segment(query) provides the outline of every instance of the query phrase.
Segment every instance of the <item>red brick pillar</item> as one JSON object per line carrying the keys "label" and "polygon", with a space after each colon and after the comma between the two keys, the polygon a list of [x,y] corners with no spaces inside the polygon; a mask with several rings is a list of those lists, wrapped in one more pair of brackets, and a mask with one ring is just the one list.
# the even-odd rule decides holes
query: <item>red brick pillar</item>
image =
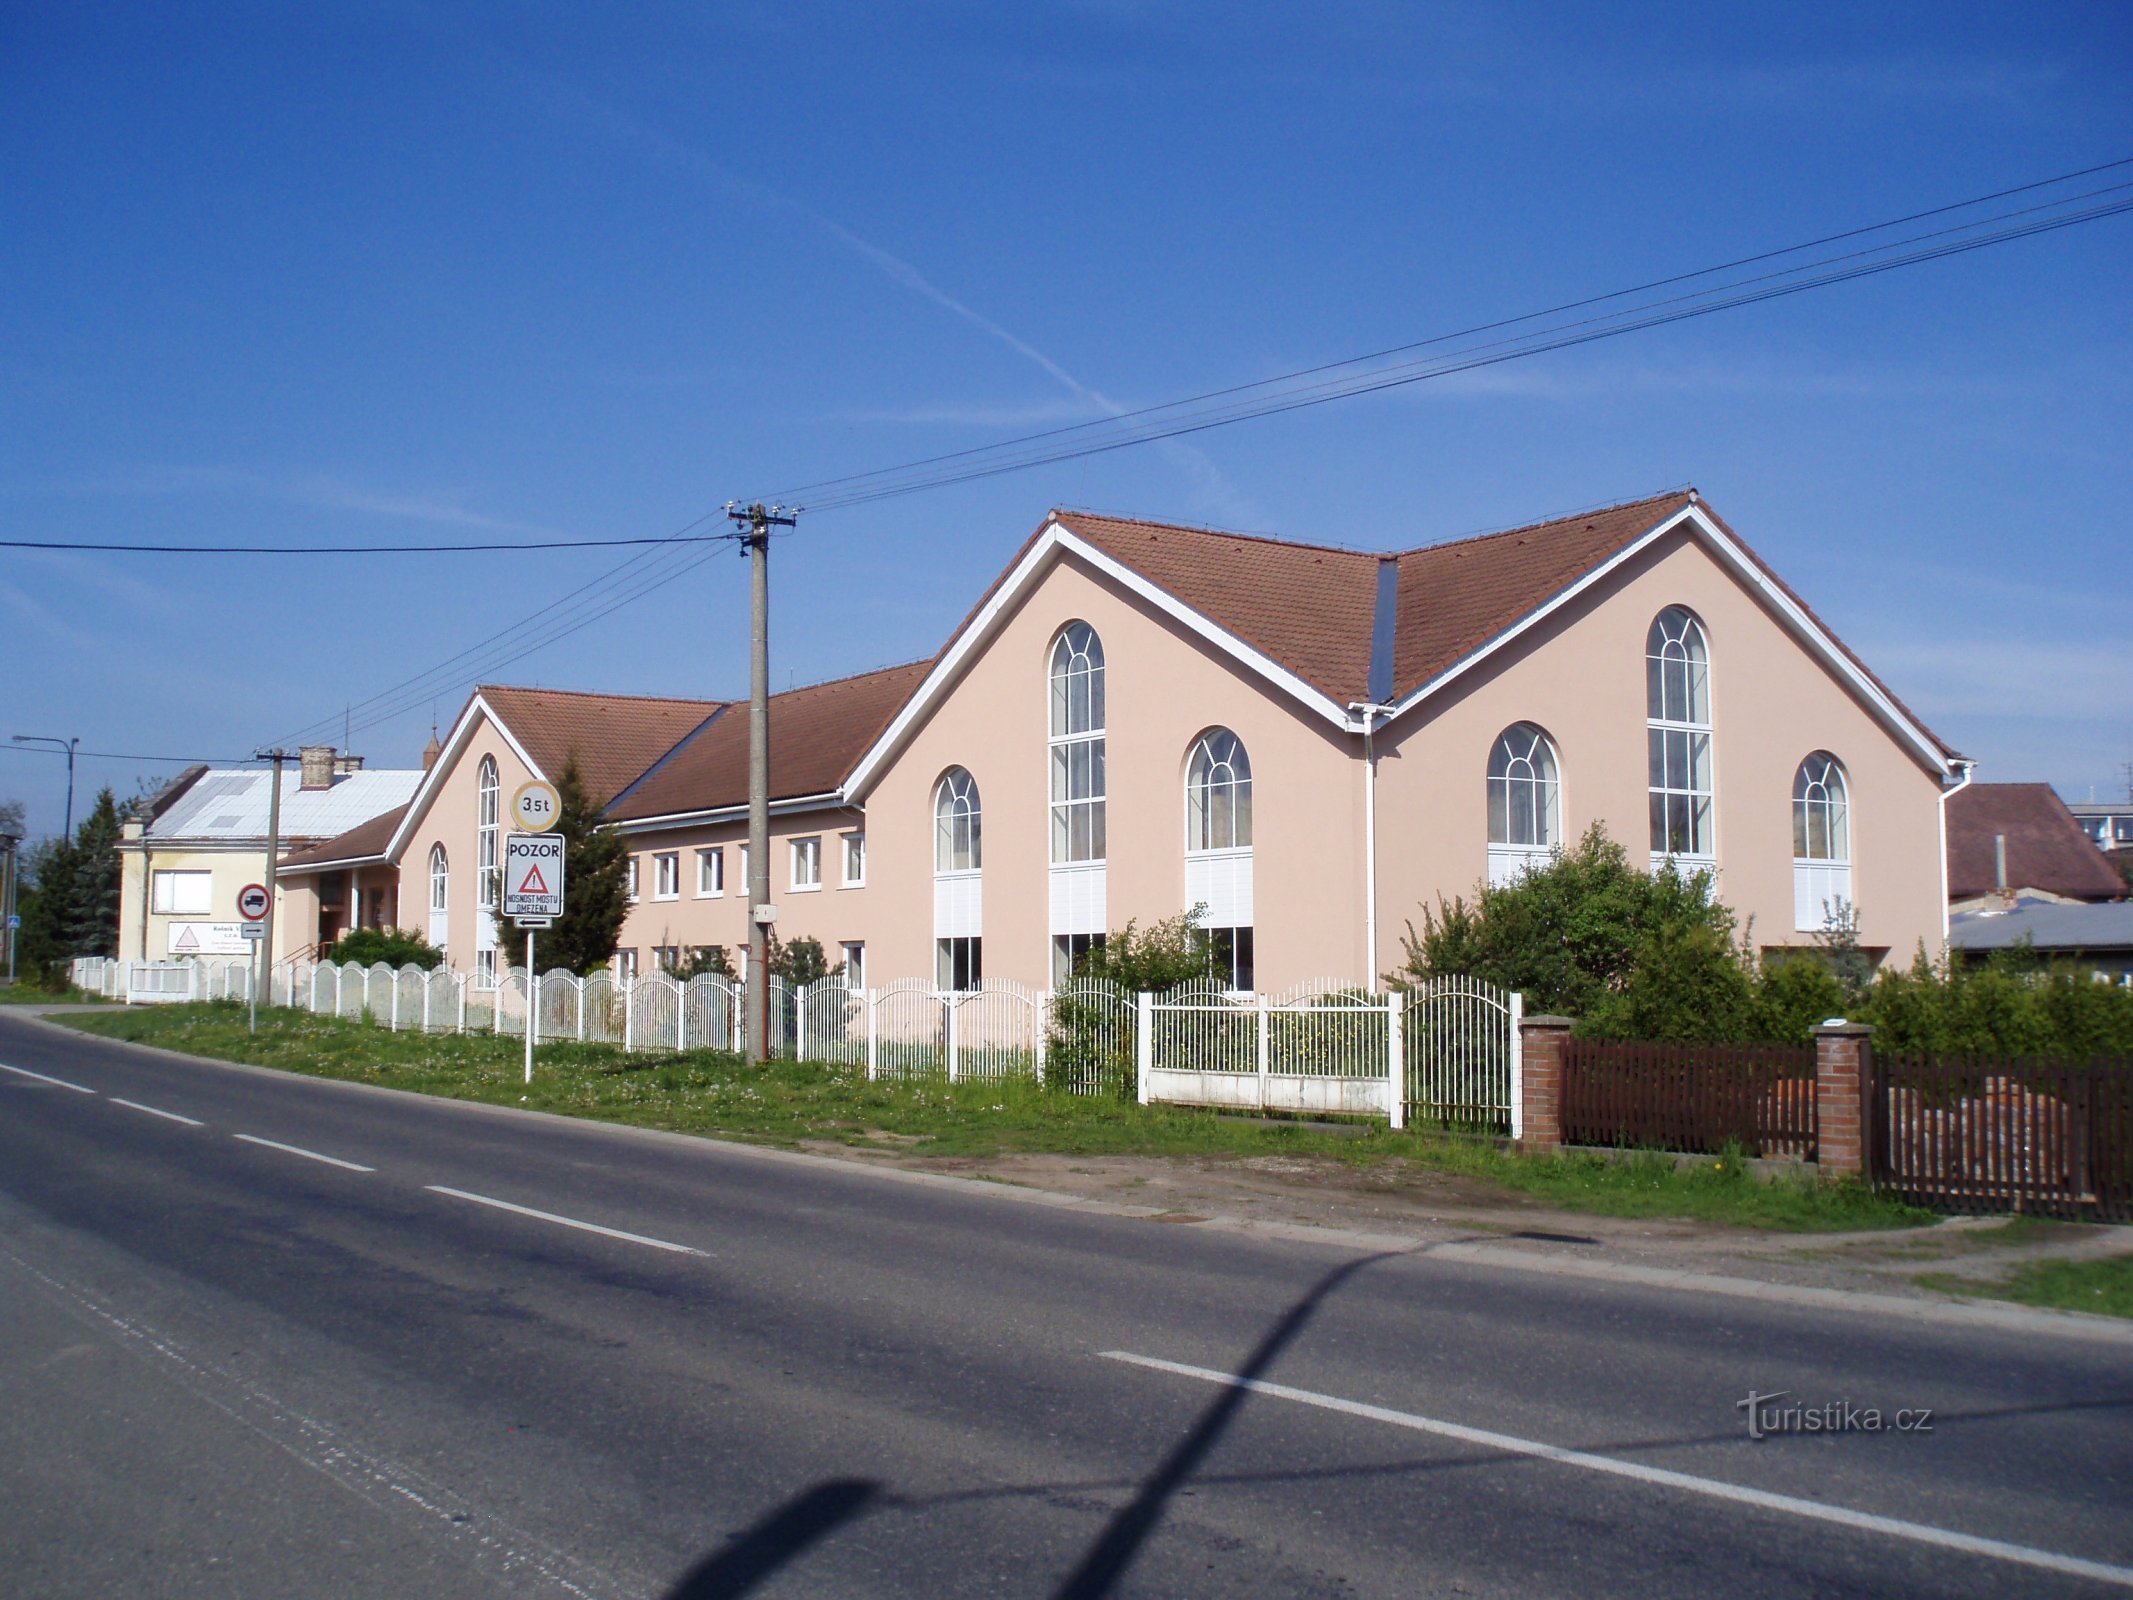
{"label": "red brick pillar", "polygon": [[1573,1021],[1562,1016],[1542,1015],[1523,1018],[1520,1026],[1521,1044],[1519,1081],[1514,1090],[1520,1096],[1520,1149],[1530,1153],[1548,1153],[1560,1147],[1562,1140],[1560,1109],[1564,1057]]}
{"label": "red brick pillar", "polygon": [[1816,1029],[1816,1099],[1817,1161],[1822,1177],[1865,1176],[1870,1111],[1871,1026],[1839,1021]]}

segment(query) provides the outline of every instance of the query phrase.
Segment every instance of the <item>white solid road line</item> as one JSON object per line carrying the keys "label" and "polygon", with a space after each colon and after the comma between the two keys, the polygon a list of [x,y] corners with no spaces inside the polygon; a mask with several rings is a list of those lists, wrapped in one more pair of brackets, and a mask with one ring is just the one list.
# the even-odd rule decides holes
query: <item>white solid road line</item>
{"label": "white solid road line", "polygon": [[239,1133],[231,1136],[238,1140],[266,1147],[359,1173],[373,1173],[377,1169],[306,1149],[246,1134]]}
{"label": "white solid road line", "polygon": [[1510,1454],[1523,1455],[1749,1506],[1817,1520],[1960,1552],[2133,1588],[2133,1568],[2114,1565],[1616,1459],[1216,1370],[1116,1350],[1100,1352],[1105,1358],[1444,1437]]}
{"label": "white solid road line", "polygon": [[201,1121],[175,1113],[118,1097],[109,1097],[111,1103],[193,1127],[205,1126]]}
{"label": "white solid road line", "polygon": [[0,1069],[20,1076],[81,1093],[94,1095],[98,1092],[88,1087],[43,1074],[0,1063]]}
{"label": "white solid road line", "polygon": [[540,1220],[616,1239],[677,1253],[708,1257],[708,1253],[691,1247],[539,1210],[499,1199],[440,1185],[426,1185],[429,1191]]}

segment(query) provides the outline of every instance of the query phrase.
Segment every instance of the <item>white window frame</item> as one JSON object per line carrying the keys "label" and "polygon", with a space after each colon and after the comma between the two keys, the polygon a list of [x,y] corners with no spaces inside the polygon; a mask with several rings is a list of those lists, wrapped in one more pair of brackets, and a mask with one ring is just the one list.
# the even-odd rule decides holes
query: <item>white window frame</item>
{"label": "white window frame", "polygon": [[866,886],[866,837],[863,830],[853,830],[841,834],[842,873],[840,887],[849,889]]}
{"label": "white window frame", "polygon": [[[208,869],[152,869],[151,909],[155,914],[178,916],[206,916],[212,913],[214,897],[213,871]],[[178,891],[182,888],[191,891],[181,896]]]}
{"label": "white window frame", "polygon": [[[1853,858],[1848,771],[1842,761],[1826,749],[1812,752],[1795,769],[1792,798],[1795,931],[1820,932],[1830,925],[1833,915],[1848,911],[1854,906],[1852,879]],[[1813,817],[1819,807],[1828,854],[1815,854]]]}
{"label": "white window frame", "polygon": [[653,856],[654,874],[654,890],[652,898],[656,901],[671,901],[680,899],[680,856],[678,851],[655,852]]}
{"label": "white window frame", "polygon": [[500,881],[500,772],[494,756],[483,755],[477,770],[477,905],[484,910],[495,911]]}
{"label": "white window frame", "polygon": [[449,859],[447,850],[442,841],[434,841],[428,856],[429,897],[428,906],[432,914],[444,914],[449,912]]}
{"label": "white window frame", "polygon": [[[1239,737],[1227,727],[1213,727],[1200,734],[1188,756],[1186,782],[1186,851],[1191,854],[1251,849],[1253,840],[1253,777],[1248,751]],[[1221,827],[1216,804],[1217,796],[1227,796],[1227,829]]]}
{"label": "white window frame", "polygon": [[[1713,735],[1712,680],[1708,631],[1689,607],[1667,606],[1654,619],[1647,633],[1647,799],[1661,807],[1658,819],[1651,819],[1651,861],[1655,870],[1670,859],[1692,870],[1716,867],[1715,742]],[[1686,705],[1672,706],[1668,673],[1675,668],[1669,647],[1681,648]],[[1690,848],[1671,848],[1673,817],[1678,805],[1690,824]],[[1679,618],[1684,625],[1677,636],[1664,628],[1670,618]],[[1677,747],[1684,756],[1682,773],[1676,774],[1672,757]],[[1655,755],[1660,769],[1658,782],[1652,781],[1650,769]],[[1692,637],[1700,650],[1700,664],[1687,645]],[[1654,653],[1653,638],[1663,641]]]}
{"label": "white window frame", "polygon": [[[789,839],[789,889],[795,893],[813,893],[822,890],[821,836],[815,835]],[[807,869],[803,877],[803,862]]]}
{"label": "white window frame", "polygon": [[698,866],[696,898],[722,898],[725,892],[724,855],[723,846],[701,847],[696,852]]}
{"label": "white window frame", "polygon": [[[1049,859],[1054,866],[1087,866],[1107,862],[1107,670],[1101,638],[1090,624],[1076,620],[1060,630],[1049,655]],[[1078,820],[1086,837],[1078,844],[1075,835]]]}
{"label": "white window frame", "polygon": [[638,953],[634,947],[616,949],[611,964],[611,972],[617,981],[634,980],[638,970]]}
{"label": "white window frame", "polygon": [[627,857],[626,880],[626,901],[631,904],[638,903],[640,896],[640,855],[633,853]]}
{"label": "white window frame", "polygon": [[864,940],[842,941],[839,947],[845,971],[845,987],[852,992],[862,992],[865,987],[866,944]]}
{"label": "white window frame", "polygon": [[[1561,757],[1548,733],[1536,724],[1522,720],[1505,728],[1491,745],[1486,772],[1488,831],[1488,883],[1500,887],[1547,863],[1563,843],[1561,815]],[[1514,795],[1521,785],[1535,792],[1529,796],[1535,839],[1513,839]]]}

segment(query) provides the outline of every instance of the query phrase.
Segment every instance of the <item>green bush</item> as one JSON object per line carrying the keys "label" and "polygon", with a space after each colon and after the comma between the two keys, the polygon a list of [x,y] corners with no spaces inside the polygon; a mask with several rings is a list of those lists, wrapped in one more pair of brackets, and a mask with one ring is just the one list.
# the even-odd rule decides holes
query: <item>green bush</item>
{"label": "green bush", "polygon": [[359,928],[344,935],[321,951],[321,959],[370,966],[382,963],[396,969],[412,965],[428,970],[438,967],[443,954],[414,931]]}

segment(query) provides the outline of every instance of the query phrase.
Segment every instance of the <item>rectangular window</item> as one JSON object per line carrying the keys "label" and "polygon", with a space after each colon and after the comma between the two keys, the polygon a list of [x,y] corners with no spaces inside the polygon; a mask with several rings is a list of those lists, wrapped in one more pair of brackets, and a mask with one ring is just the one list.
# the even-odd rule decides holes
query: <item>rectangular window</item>
{"label": "rectangular window", "polygon": [[665,973],[672,973],[681,963],[681,951],[679,946],[657,946],[651,951],[656,970]]}
{"label": "rectangular window", "polygon": [[697,896],[701,898],[720,897],[724,892],[724,854],[722,848],[715,847],[697,850],[698,874]]}
{"label": "rectangular window", "polygon": [[1053,939],[1053,980],[1055,986],[1063,985],[1072,980],[1077,966],[1090,951],[1103,948],[1106,935],[1100,934],[1054,934]]}
{"label": "rectangular window", "polygon": [[1051,860],[1056,864],[1100,861],[1106,859],[1106,740],[1100,735],[1053,741],[1051,748]]}
{"label": "rectangular window", "polygon": [[845,941],[840,946],[846,987],[856,993],[866,987],[865,965],[866,947],[863,941]]}
{"label": "rectangular window", "polygon": [[753,881],[751,873],[749,846],[744,843],[737,846],[737,865],[740,881],[738,889],[745,896],[753,893]]}
{"label": "rectangular window", "polygon": [[1655,726],[1648,730],[1649,799],[1651,850],[1656,859],[1671,856],[1709,858],[1713,853],[1711,754],[1711,738],[1707,732]]}
{"label": "rectangular window", "polygon": [[612,961],[611,968],[613,975],[617,981],[632,979],[636,976],[638,964],[637,951],[633,948],[617,949]]}
{"label": "rectangular window", "polygon": [[476,987],[483,989],[494,989],[497,984],[497,953],[494,948],[476,951]]}
{"label": "rectangular window", "polygon": [[158,870],[153,872],[152,909],[157,913],[177,915],[206,915],[212,906],[212,872],[203,870]]}
{"label": "rectangular window", "polygon": [[866,872],[866,847],[864,832],[852,832],[842,835],[843,853],[843,867],[842,886],[855,887],[864,885]]}
{"label": "rectangular window", "polygon": [[791,888],[796,891],[814,890],[821,888],[821,841],[819,837],[795,838],[791,843]]}
{"label": "rectangular window", "polygon": [[680,869],[678,852],[662,852],[654,855],[655,879],[654,899],[670,900],[679,898]]}
{"label": "rectangular window", "polygon": [[640,885],[640,858],[632,853],[627,859],[626,884],[626,899],[633,904],[639,899]]}
{"label": "rectangular window", "polygon": [[937,939],[937,987],[944,991],[965,991],[976,988],[982,980],[982,940],[979,936]]}
{"label": "rectangular window", "polygon": [[1226,988],[1235,991],[1252,991],[1254,987],[1254,929],[1247,926],[1208,929],[1211,976]]}

